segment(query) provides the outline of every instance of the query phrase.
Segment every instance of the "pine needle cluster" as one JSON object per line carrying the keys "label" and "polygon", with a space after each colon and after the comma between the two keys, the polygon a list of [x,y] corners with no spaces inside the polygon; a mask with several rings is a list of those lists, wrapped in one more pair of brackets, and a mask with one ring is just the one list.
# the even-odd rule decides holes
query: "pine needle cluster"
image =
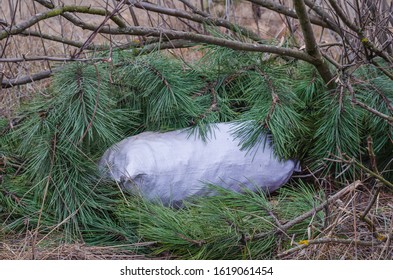
{"label": "pine needle cluster", "polygon": [[[281,238],[280,234],[274,234],[278,227],[275,220],[286,221],[293,219],[299,214],[314,208],[316,197],[323,199],[323,193],[317,194],[310,186],[300,183],[295,191],[282,190],[279,195],[269,198],[263,193],[246,192],[242,194],[222,189],[217,186],[210,186],[219,192],[218,196],[199,198],[192,202],[187,202],[182,209],[173,209],[135,197],[127,202],[119,205],[117,214],[123,222],[125,227],[132,227],[143,240],[156,242],[152,254],[158,254],[169,251],[174,257],[182,259],[250,259],[273,258],[276,252],[277,244]],[[316,217],[307,219],[287,231],[292,236],[285,236],[284,240],[289,241],[281,246],[288,246],[291,238],[295,237],[296,241],[307,239],[307,227],[313,227],[316,231],[323,228],[323,214],[317,213]]]}

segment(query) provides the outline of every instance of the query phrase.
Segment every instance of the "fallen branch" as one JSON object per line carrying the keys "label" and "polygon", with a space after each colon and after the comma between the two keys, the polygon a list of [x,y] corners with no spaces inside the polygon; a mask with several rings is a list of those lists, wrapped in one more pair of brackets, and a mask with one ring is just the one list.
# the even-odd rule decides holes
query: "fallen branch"
{"label": "fallen branch", "polygon": [[358,186],[362,185],[362,183],[359,179],[341,190],[334,195],[329,198],[323,203],[313,209],[282,225],[280,229],[276,229],[268,232],[257,234],[253,236],[249,236],[246,240],[254,240],[264,238],[264,237],[274,235],[282,231],[285,231],[297,224],[314,215],[318,212],[322,210],[329,204],[335,201],[346,194],[355,190]]}
{"label": "fallen branch", "polygon": [[381,241],[366,241],[351,239],[328,238],[327,238],[319,238],[321,239],[307,240],[302,241],[295,247],[278,254],[277,257],[281,258],[288,255],[300,250],[301,250],[311,245],[322,244],[330,243],[335,244],[345,244],[359,246],[363,246],[374,247],[382,243]]}
{"label": "fallen branch", "polygon": [[346,155],[347,159],[341,159],[342,162],[344,162],[348,164],[354,164],[367,173],[373,177],[377,179],[382,183],[387,186],[393,189],[393,183],[390,182],[384,178],[380,175],[373,171],[368,168],[354,159],[347,156]]}

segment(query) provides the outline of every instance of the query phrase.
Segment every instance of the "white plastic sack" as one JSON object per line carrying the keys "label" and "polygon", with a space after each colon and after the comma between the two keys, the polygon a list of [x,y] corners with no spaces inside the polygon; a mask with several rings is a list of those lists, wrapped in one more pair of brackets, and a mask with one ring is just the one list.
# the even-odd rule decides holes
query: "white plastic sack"
{"label": "white plastic sack", "polygon": [[258,187],[265,191],[273,192],[288,181],[294,171],[298,171],[298,163],[292,160],[280,161],[275,157],[269,144],[261,145],[250,151],[240,150],[239,141],[232,136],[232,125],[228,123],[219,123],[214,126],[212,135],[206,142],[184,130],[178,130],[164,133],[152,132],[146,132],[127,138],[116,144],[106,151],[100,162],[100,169],[106,168],[110,177],[119,182],[127,190],[138,193],[150,200],[160,199],[164,204],[178,204],[185,199],[191,196],[211,195],[213,190],[207,184],[219,185],[225,188],[237,191],[247,188],[255,191]]}

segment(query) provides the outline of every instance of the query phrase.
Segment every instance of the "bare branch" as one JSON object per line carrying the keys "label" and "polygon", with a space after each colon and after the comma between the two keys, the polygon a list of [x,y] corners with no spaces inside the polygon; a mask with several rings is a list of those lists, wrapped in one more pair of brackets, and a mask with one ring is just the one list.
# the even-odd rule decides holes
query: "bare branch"
{"label": "bare branch", "polygon": [[352,103],[357,105],[362,108],[386,120],[387,120],[389,125],[393,126],[393,117],[386,115],[367,105],[355,99],[351,101],[353,102]]}
{"label": "bare branch", "polygon": [[[79,42],[71,40],[68,39],[60,36],[50,35],[43,33],[38,32],[29,30],[25,30],[18,34],[18,35],[25,36],[31,36],[40,38],[51,41],[62,43],[71,46],[79,48],[84,44],[83,42]],[[86,48],[89,50],[107,50],[109,46],[97,45],[92,44]]]}
{"label": "bare branch", "polygon": [[[272,53],[295,58],[301,60],[314,64],[320,63],[315,58],[301,51],[289,48],[279,47],[268,45],[247,43],[221,38],[189,32],[160,28],[137,26],[130,26],[122,28],[112,28],[104,26],[100,29],[99,33],[117,35],[138,35],[156,37],[160,38],[164,36],[169,40],[178,39],[189,40],[195,42],[216,45],[226,47],[237,50],[256,52],[263,52]],[[75,23],[79,27],[93,31],[97,29],[97,26],[90,24],[78,19]]]}
{"label": "bare branch", "polygon": [[0,62],[15,63],[30,61],[55,61],[59,62],[76,61],[84,61],[99,60],[103,60],[94,58],[90,59],[82,59],[70,57],[53,57],[45,56],[27,57],[23,56],[23,57],[16,58],[18,57],[10,58],[0,58]]}
{"label": "bare branch", "polygon": [[[339,34],[343,33],[339,26],[338,27],[336,23],[335,25],[334,19],[320,6],[319,6],[317,1],[305,0],[304,0],[305,4],[323,19],[330,28],[331,29]],[[310,17],[310,19],[312,23],[312,19]]]}
{"label": "bare branch", "polygon": [[237,32],[255,41],[261,41],[261,38],[251,30],[241,26],[232,23],[224,19],[220,19],[212,17],[206,13],[204,13],[204,16],[197,14],[191,14],[185,11],[181,10],[164,7],[149,3],[145,2],[137,2],[133,4],[131,1],[126,1],[136,7],[142,9],[172,16],[179,18],[184,18],[195,22],[202,23],[208,25],[219,26],[224,27],[234,32]]}
{"label": "bare branch", "polygon": [[391,64],[393,64],[393,58],[386,52],[376,47],[364,33],[361,27],[356,25],[352,22],[350,21],[348,16],[344,13],[335,0],[328,0],[331,6],[339,17],[346,25],[348,27],[358,35],[358,38],[365,47],[375,53],[382,58]]}
{"label": "bare branch", "polygon": [[8,80],[3,78],[1,86],[3,88],[10,88],[15,86],[27,84],[32,82],[35,81],[41,80],[49,77],[52,75],[52,71],[48,70],[31,75],[29,75]]}
{"label": "bare branch", "polygon": [[[298,19],[298,16],[294,10],[287,7],[276,2],[274,2],[270,0],[248,0],[248,1],[268,9],[276,12],[280,14],[288,16],[293,18]],[[331,27],[329,24],[322,19],[318,17],[310,15],[309,17],[311,22],[312,23],[316,25],[330,29]]]}
{"label": "bare branch", "polygon": [[[117,14],[124,4],[124,2],[127,0],[122,0],[114,9],[111,13],[105,16],[105,18],[88,38],[75,55],[77,58],[83,53],[84,49],[86,49],[92,42],[96,36],[99,32],[99,31],[106,23],[110,18],[114,18],[116,14]],[[126,26],[124,22],[120,27],[124,27]]]}
{"label": "bare branch", "polygon": [[335,87],[334,77],[331,72],[328,65],[325,61],[319,49],[318,45],[314,36],[314,32],[311,25],[305,4],[303,0],[293,0],[294,6],[299,19],[300,24],[304,38],[307,53],[318,61],[318,63],[314,64],[323,79],[328,86],[328,87],[333,88]]}
{"label": "bare branch", "polygon": [[311,245],[324,244],[328,243],[335,244],[346,244],[356,246],[356,245],[365,246],[370,246],[374,247],[383,242],[379,241],[365,241],[353,239],[331,238],[318,238],[320,239],[307,240],[303,241],[302,244],[297,245],[297,246],[286,251],[278,254],[277,257],[284,257],[295,252],[303,249]]}
{"label": "bare branch", "polygon": [[[57,7],[51,10],[41,13],[35,15],[28,20],[21,23],[12,27],[4,28],[6,29],[0,32],[0,40],[4,39],[10,35],[18,34],[37,23],[43,20],[53,17],[58,16],[65,13],[70,12],[84,13],[96,15],[107,16],[109,15],[109,12],[103,9],[96,8],[92,8],[89,6],[64,6],[60,7]],[[118,17],[112,16],[111,19],[118,23],[121,21]],[[121,27],[125,27],[125,24],[121,24],[120,28]]]}
{"label": "bare branch", "polygon": [[264,238],[264,237],[273,235],[279,232],[281,232],[281,230],[287,230],[297,224],[312,216],[316,213],[324,209],[326,206],[335,201],[341,197],[353,191],[362,184],[360,180],[357,180],[351,184],[341,190],[313,209],[284,224],[281,229],[275,229],[275,230],[259,234],[253,236],[249,238],[253,240]]}

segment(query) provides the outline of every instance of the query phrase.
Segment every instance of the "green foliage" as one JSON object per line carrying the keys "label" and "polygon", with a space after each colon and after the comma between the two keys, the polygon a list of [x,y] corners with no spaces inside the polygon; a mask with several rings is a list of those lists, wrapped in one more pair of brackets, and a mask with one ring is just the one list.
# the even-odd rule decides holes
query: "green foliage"
{"label": "green foliage", "polygon": [[[147,202],[135,196],[126,203],[119,205],[118,216],[122,223],[136,230],[137,234],[146,241],[156,241],[153,254],[159,254],[163,252],[168,252],[181,259],[257,259],[273,257],[278,236],[272,233],[277,227],[269,211],[273,212],[282,221],[292,220],[298,214],[310,210],[315,206],[317,198],[322,199],[307,184],[300,184],[298,188],[292,192],[288,191],[281,193],[276,197],[270,199],[261,193],[246,192],[242,194],[222,189],[216,186],[210,186],[219,192],[219,196],[200,198],[185,204],[183,208],[177,210],[153,203]],[[321,229],[323,216],[319,212],[313,220],[309,219],[289,231],[297,241],[307,237],[307,229],[309,225]],[[257,236],[267,233],[262,239]]]}
{"label": "green foliage", "polygon": [[[277,209],[285,222],[285,219],[290,220],[301,215],[309,210],[313,209],[324,201],[324,195],[322,191],[317,189],[311,185],[301,181],[297,181],[292,188],[284,188],[280,189],[280,200]],[[323,212],[320,211],[315,213],[315,215],[295,225],[288,230],[288,235],[292,236],[292,235],[296,236],[296,240],[312,239],[319,234],[321,229],[323,229],[325,216]],[[308,236],[309,232],[305,230],[310,228],[313,236]]]}
{"label": "green foliage", "polygon": [[319,109],[319,120],[316,122],[317,128],[313,139],[315,144],[311,150],[311,157],[315,159],[321,159],[315,164],[319,164],[315,168],[320,164],[320,160],[327,166],[326,171],[329,171],[330,168],[335,167],[334,173],[339,175],[342,170],[342,166],[333,162],[327,162],[323,160],[336,155],[342,157],[343,153],[351,157],[358,157],[364,150],[361,145],[361,118],[360,120],[361,113],[360,109],[352,105],[350,97],[347,92],[330,93],[326,91],[326,96],[323,96],[319,102],[321,102]]}
{"label": "green foliage", "polygon": [[353,101],[357,100],[378,111],[388,116],[392,116],[392,96],[393,84],[391,80],[371,66],[358,68],[351,80],[354,88],[350,89],[340,86],[333,92],[326,90],[320,80],[312,75],[308,75],[310,79],[305,79],[303,84],[299,83],[297,90],[298,95],[306,104],[307,111],[303,112],[312,134],[308,135],[309,143],[303,146],[307,147],[304,162],[313,170],[323,169],[323,175],[332,174],[344,181],[357,176],[358,172],[346,164],[338,163],[328,159],[338,159],[346,157],[352,158],[365,163],[369,157],[367,146],[367,138],[371,138],[373,142],[373,148],[377,155],[378,163],[385,169],[389,163],[393,149],[393,127],[385,120],[371,112],[355,105]]}
{"label": "green foliage", "polygon": [[201,111],[198,103],[193,100],[192,95],[201,90],[203,84],[201,80],[193,73],[192,69],[184,69],[184,65],[179,61],[162,56],[158,54],[153,54],[149,56],[141,56],[122,63],[115,73],[116,78],[115,83],[120,85],[124,93],[124,97],[127,101],[129,108],[140,111],[142,116],[142,124],[145,129],[152,130],[163,130],[183,127],[187,127],[192,119],[196,118]]}
{"label": "green foliage", "polygon": [[301,136],[308,134],[308,129],[303,123],[303,116],[297,111],[304,106],[300,99],[296,95],[293,90],[292,81],[283,78],[293,70],[289,67],[283,67],[269,68],[265,65],[254,69],[254,72],[248,72],[238,80],[239,84],[237,89],[243,92],[246,103],[249,104],[249,110],[243,113],[239,120],[241,124],[237,130],[237,135],[242,141],[244,148],[248,148],[258,144],[262,133],[267,133],[271,134],[276,154],[281,158],[293,158],[298,157],[297,150],[298,152]]}
{"label": "green foliage", "polygon": [[[116,101],[111,95],[108,73],[101,65],[92,65],[77,63],[69,65],[62,69],[61,74],[56,75],[51,88],[52,96],[46,100],[37,100],[22,112],[24,120],[15,127],[10,136],[2,140],[2,146],[9,150],[14,149],[17,156],[24,160],[20,166],[23,176],[15,180],[8,176],[9,184],[4,183],[3,200],[9,201],[9,193],[16,193],[10,197],[19,200],[18,204],[7,203],[12,222],[7,226],[11,229],[23,228],[27,218],[31,227],[40,227],[41,232],[46,232],[57,223],[56,228],[64,231],[65,238],[69,240],[80,239],[84,229],[89,228],[93,225],[103,228],[110,227],[112,220],[109,215],[111,208],[115,203],[117,194],[105,185],[100,183],[95,162],[97,158],[108,146],[124,137],[122,130],[125,123],[132,126],[132,115],[130,111],[126,111],[115,107]],[[18,215],[21,210],[25,210],[23,215]]]}

